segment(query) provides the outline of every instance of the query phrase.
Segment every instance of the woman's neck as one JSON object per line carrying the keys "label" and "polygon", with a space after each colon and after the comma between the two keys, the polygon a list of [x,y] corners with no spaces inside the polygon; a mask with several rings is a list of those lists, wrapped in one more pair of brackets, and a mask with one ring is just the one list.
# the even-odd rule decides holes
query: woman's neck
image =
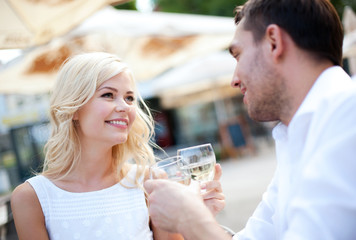
{"label": "woman's neck", "polygon": [[113,166],[112,149],[99,148],[98,146],[94,147],[90,147],[82,146],[81,154],[80,159],[72,171],[63,178],[54,182],[61,188],[73,192],[83,192],[94,191],[106,188],[118,183],[120,179],[116,169],[115,170]]}

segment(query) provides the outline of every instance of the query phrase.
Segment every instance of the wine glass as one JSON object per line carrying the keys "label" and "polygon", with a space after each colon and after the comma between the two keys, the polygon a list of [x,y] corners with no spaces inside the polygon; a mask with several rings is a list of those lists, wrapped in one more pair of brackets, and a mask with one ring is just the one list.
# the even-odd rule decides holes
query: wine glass
{"label": "wine glass", "polygon": [[150,172],[150,178],[153,179],[167,179],[181,183],[187,185],[189,185],[191,180],[191,176],[189,168],[187,167],[188,165],[184,160],[183,162],[183,158],[179,156],[174,156],[159,161],[152,165],[149,170]]}
{"label": "wine glass", "polygon": [[215,156],[214,151],[211,144],[209,143],[207,144],[199,145],[181,149],[178,148],[177,155],[183,157],[183,160],[187,163],[190,170],[191,175],[192,179],[201,182],[205,182],[214,180],[216,160]]}

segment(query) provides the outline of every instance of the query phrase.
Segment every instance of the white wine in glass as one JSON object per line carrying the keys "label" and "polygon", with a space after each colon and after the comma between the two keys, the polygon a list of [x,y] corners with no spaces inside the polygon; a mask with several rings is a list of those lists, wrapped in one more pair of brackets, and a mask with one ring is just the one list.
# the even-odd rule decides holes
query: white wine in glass
{"label": "white wine in glass", "polygon": [[216,158],[215,157],[214,151],[211,144],[209,143],[207,144],[199,145],[186,148],[182,149],[178,149],[177,155],[183,157],[183,160],[188,163],[188,167],[190,171],[192,179],[197,181],[202,182],[210,181],[214,179],[215,171]]}
{"label": "white wine in glass", "polygon": [[173,156],[175,157],[170,157],[159,161],[150,167],[150,178],[153,179],[167,179],[181,183],[185,185],[189,185],[191,180],[191,175],[189,170],[187,167],[187,163],[182,159],[184,158],[177,156]]}

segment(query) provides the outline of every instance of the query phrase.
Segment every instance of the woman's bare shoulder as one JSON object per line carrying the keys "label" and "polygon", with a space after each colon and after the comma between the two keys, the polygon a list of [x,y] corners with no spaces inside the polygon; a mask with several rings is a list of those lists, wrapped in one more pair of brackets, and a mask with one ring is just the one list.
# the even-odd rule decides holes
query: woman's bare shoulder
{"label": "woman's bare shoulder", "polygon": [[11,203],[12,205],[16,204],[22,204],[25,202],[28,204],[33,203],[37,203],[38,201],[38,199],[35,191],[31,185],[27,182],[24,182],[16,187],[12,193],[11,198]]}
{"label": "woman's bare shoulder", "polygon": [[45,225],[45,221],[41,206],[35,191],[29,183],[26,182],[16,187],[12,193],[11,200],[11,206],[17,232],[19,239],[33,240],[38,239],[48,239],[48,234]]}

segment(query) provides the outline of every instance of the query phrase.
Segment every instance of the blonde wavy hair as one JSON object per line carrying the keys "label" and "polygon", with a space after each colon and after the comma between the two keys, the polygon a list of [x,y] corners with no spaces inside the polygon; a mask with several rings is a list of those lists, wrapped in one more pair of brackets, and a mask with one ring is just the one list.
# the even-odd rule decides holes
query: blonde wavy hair
{"label": "blonde wavy hair", "polygon": [[[72,119],[76,111],[90,100],[100,85],[117,74],[124,72],[128,73],[134,81],[134,77],[126,64],[122,62],[117,56],[108,53],[98,52],[77,55],[67,60],[61,68],[51,96],[50,105],[51,136],[45,146],[45,159],[42,174],[54,179],[59,179],[65,177],[68,173],[74,169],[80,158],[81,148],[78,136],[75,121]],[[151,140],[154,134],[154,122],[150,111],[135,87],[136,99],[139,100],[135,102],[136,108],[136,118],[130,130],[126,143],[115,145],[112,149],[113,160],[112,165],[122,179],[127,173],[123,165],[129,160],[133,159],[137,166],[136,176],[134,183],[140,187],[139,180],[144,174],[146,166],[154,162],[154,157],[152,147],[158,147]]]}

